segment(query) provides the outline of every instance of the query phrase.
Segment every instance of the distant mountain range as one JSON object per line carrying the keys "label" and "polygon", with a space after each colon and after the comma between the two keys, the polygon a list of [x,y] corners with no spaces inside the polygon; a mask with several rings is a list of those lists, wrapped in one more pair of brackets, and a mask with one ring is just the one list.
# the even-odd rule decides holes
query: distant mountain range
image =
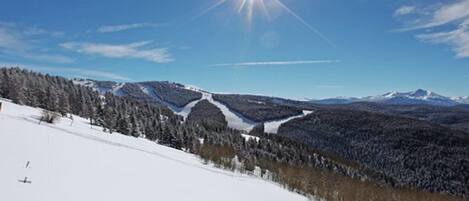
{"label": "distant mountain range", "polygon": [[408,92],[391,92],[380,95],[374,96],[370,96],[358,98],[354,97],[349,98],[345,97],[341,97],[325,99],[317,100],[309,100],[313,103],[324,104],[347,104],[357,102],[370,102],[387,104],[398,105],[418,105],[422,104],[442,106],[451,106],[463,104],[469,104],[469,97],[448,97],[423,89],[419,89],[414,91]]}

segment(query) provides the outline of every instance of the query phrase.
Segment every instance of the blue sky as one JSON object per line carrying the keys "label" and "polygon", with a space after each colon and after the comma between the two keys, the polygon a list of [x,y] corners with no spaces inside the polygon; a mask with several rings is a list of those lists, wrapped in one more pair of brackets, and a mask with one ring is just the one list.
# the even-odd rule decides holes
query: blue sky
{"label": "blue sky", "polygon": [[260,94],[293,98],[319,98],[341,96],[360,96],[373,95],[395,90],[406,91],[423,88],[451,96],[469,96],[469,0],[395,0],[391,1],[355,0],[247,0],[243,5],[243,0],[143,0],[139,1],[109,0],[94,1],[90,0],[74,1],[45,0],[41,1],[16,0],[3,0],[0,9],[0,66],[18,66],[43,72],[71,77],[84,77],[103,80],[130,81],[167,80],[194,85],[210,91]]}

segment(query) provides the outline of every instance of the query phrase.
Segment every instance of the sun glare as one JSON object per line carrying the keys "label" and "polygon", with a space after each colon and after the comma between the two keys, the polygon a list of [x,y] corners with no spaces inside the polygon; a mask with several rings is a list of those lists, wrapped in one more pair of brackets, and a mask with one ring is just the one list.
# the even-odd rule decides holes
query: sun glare
{"label": "sun glare", "polygon": [[231,2],[239,15],[244,15],[249,27],[252,25],[253,19],[255,15],[262,15],[271,21],[271,13],[274,11],[281,11],[285,12],[295,19],[313,33],[326,42],[332,46],[336,46],[330,40],[317,29],[310,24],[286,5],[280,0],[218,0],[212,5],[194,18],[192,19],[194,20],[223,5],[228,2]]}
{"label": "sun glare", "polygon": [[269,16],[269,11],[267,7],[266,8],[265,0],[239,0],[235,1],[235,7],[236,7],[239,14],[245,14],[247,20],[250,24],[252,21],[253,15],[256,13],[261,12],[267,16]]}

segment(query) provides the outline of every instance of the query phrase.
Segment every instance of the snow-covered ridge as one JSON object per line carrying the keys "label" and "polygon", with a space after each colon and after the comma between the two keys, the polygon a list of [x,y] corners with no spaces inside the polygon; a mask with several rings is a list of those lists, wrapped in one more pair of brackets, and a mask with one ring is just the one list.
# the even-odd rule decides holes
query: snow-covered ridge
{"label": "snow-covered ridge", "polygon": [[87,87],[89,87],[98,92],[102,94],[109,92],[110,92],[117,96],[122,95],[121,91],[120,91],[122,87],[127,83],[123,82],[121,83],[115,82],[108,82],[109,84],[105,86],[99,86],[94,80],[82,79],[72,79],[73,83],[77,85],[81,85]]}
{"label": "snow-covered ridge", "polygon": [[[0,112],[0,157],[2,161],[0,165],[0,187],[2,191],[0,195],[0,200],[28,201],[33,200],[61,201],[106,200],[120,201],[137,200],[143,201],[160,200],[186,201],[191,200],[217,201],[221,200],[234,201],[254,200],[258,201],[283,200],[309,200],[301,195],[285,190],[278,185],[253,176],[221,170],[208,165],[204,165],[197,156],[163,146],[144,139],[139,139],[118,134],[109,134],[102,132],[102,128],[88,125],[87,120],[76,116],[72,125],[69,119],[63,118],[56,124],[38,124],[37,118],[40,113],[40,109],[17,105],[7,101],[3,101],[3,108]],[[29,184],[17,182],[26,177],[33,183]],[[31,163],[26,167],[27,161]]]}
{"label": "snow-covered ridge", "polygon": [[399,92],[395,91],[386,93],[381,95],[361,97],[359,98],[352,97],[348,98],[344,97],[340,97],[328,99],[316,100],[312,100],[311,102],[327,104],[344,104],[356,102],[374,102],[396,104],[427,104],[434,105],[451,106],[459,104],[469,104],[469,97],[446,97],[431,91],[422,89],[419,89],[414,91],[408,92]]}
{"label": "snow-covered ridge", "polygon": [[453,97],[452,100],[462,104],[469,104],[469,96],[464,96],[466,97]]}

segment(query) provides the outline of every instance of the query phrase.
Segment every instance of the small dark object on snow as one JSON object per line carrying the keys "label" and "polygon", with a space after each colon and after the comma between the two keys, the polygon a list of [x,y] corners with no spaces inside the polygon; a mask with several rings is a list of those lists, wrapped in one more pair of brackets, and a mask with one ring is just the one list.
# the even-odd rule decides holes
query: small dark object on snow
{"label": "small dark object on snow", "polygon": [[25,177],[24,180],[18,180],[19,182],[27,184],[31,184],[33,182],[29,180],[28,181],[28,177]]}
{"label": "small dark object on snow", "polygon": [[52,124],[56,122],[56,120],[58,120],[60,116],[61,115],[56,112],[46,110],[42,110],[41,116],[39,120],[39,124],[41,124],[41,122],[46,122]]}
{"label": "small dark object on snow", "polygon": [[27,161],[25,168],[29,168],[30,162],[31,161]]}

